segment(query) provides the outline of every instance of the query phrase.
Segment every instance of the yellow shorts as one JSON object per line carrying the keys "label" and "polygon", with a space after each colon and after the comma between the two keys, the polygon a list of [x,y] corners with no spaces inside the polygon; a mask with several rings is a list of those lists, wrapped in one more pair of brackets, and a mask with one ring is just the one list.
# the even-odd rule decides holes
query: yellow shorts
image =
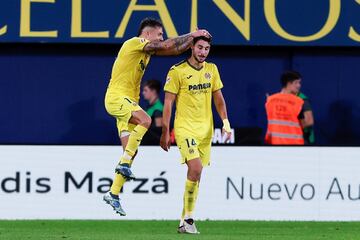
{"label": "yellow shorts", "polygon": [[105,99],[105,107],[108,113],[112,116],[116,118],[116,122],[119,135],[120,137],[122,132],[130,132],[134,129],[135,125],[128,122],[132,116],[132,112],[142,110],[142,109],[136,102],[125,96],[115,96],[117,97],[107,95]]}
{"label": "yellow shorts", "polygon": [[179,149],[182,157],[181,162],[182,164],[187,162],[188,161],[196,158],[200,158],[203,167],[210,165],[211,143],[212,138],[208,139],[205,139],[199,140],[193,137],[184,137],[180,135],[176,135],[176,142]]}

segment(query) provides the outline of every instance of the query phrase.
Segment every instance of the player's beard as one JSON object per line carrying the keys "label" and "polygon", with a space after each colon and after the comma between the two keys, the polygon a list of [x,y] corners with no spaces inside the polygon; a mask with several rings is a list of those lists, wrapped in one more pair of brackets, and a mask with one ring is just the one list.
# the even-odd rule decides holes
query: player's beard
{"label": "player's beard", "polygon": [[201,60],[197,57],[199,56],[194,55],[194,59],[199,63],[203,63],[206,59],[206,57],[203,57],[203,60]]}

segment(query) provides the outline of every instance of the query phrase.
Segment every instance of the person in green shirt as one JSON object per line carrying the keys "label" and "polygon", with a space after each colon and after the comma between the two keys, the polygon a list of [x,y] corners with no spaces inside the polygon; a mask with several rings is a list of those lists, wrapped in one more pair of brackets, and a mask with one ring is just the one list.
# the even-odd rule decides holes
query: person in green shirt
{"label": "person in green shirt", "polygon": [[[301,89],[301,83],[302,77],[300,73],[292,70],[288,70],[283,73],[281,78],[288,79],[286,78],[296,79],[298,80],[298,84],[294,85],[294,90],[293,88],[294,94],[295,94],[304,101],[301,111],[298,117],[300,119],[304,119],[304,120],[306,124],[305,128],[303,125],[303,135],[305,143],[305,145],[314,145],[315,143],[314,124],[314,118],[312,108],[310,104],[310,102],[307,96],[300,91]],[[269,93],[266,93],[266,98],[270,97]]]}
{"label": "person in green shirt", "polygon": [[143,141],[145,141],[145,144],[158,144],[160,140],[162,123],[163,104],[160,99],[159,96],[161,85],[160,81],[153,79],[147,81],[143,86],[143,90],[142,92],[144,99],[148,102],[148,106],[144,108],[145,112],[152,118],[152,122],[147,135]]}
{"label": "person in green shirt", "polygon": [[[312,108],[310,104],[310,102],[307,96],[301,92],[299,91],[297,94],[297,96],[304,100],[303,110],[305,116],[306,113],[312,120],[313,118],[313,113]],[[315,143],[315,137],[314,130],[313,126],[310,126],[303,129],[304,133],[304,134],[305,145],[314,145]]]}

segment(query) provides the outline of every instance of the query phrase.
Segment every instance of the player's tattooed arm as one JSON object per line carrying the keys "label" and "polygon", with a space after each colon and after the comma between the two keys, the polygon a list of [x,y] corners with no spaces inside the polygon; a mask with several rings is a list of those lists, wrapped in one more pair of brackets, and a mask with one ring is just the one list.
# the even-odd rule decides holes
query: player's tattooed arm
{"label": "player's tattooed arm", "polygon": [[205,30],[197,30],[197,31],[174,38],[168,39],[164,41],[154,41],[149,43],[144,47],[144,51],[150,54],[163,55],[177,55],[182,53],[188,49],[191,45],[193,40],[195,37],[204,36],[210,38],[211,38],[211,35]]}
{"label": "player's tattooed arm", "polygon": [[180,54],[185,51],[190,47],[192,40],[193,42],[193,38],[192,34],[187,34],[174,38],[168,39],[164,41],[155,41],[148,43],[143,50],[150,54],[163,55],[176,55]]}

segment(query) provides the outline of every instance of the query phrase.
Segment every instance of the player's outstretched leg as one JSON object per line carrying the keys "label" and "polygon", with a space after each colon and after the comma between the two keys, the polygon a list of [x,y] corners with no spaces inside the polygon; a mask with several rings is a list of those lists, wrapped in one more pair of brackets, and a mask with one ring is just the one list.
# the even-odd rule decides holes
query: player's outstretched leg
{"label": "player's outstretched leg", "polygon": [[[116,201],[118,201],[118,197],[123,186],[128,179],[126,179],[123,175],[116,173],[112,184],[110,190],[111,191],[104,196],[104,200],[108,203],[116,210],[118,203],[117,205]],[[127,145],[125,144],[129,141],[128,140],[125,135],[121,140],[122,144]],[[121,206],[120,204],[120,209],[117,209],[118,210],[117,212],[121,215],[125,215],[125,213],[123,209],[122,210]],[[134,154],[133,159],[136,155],[136,152],[135,155]],[[113,199],[112,201],[110,197],[114,198]],[[112,206],[115,204],[117,206]]]}
{"label": "player's outstretched leg", "polygon": [[130,180],[135,179],[135,175],[132,172],[130,168],[134,157],[140,144],[143,137],[147,131],[147,128],[140,125],[137,125],[134,129],[130,134],[124,153],[119,163],[115,168],[115,172],[122,175],[123,176],[128,180]]}
{"label": "player's outstretched leg", "polygon": [[120,200],[118,196],[117,195],[113,195],[110,191],[104,195],[103,200],[108,204],[113,207],[114,211],[122,216],[126,216],[126,214],[122,207],[120,203]]}

